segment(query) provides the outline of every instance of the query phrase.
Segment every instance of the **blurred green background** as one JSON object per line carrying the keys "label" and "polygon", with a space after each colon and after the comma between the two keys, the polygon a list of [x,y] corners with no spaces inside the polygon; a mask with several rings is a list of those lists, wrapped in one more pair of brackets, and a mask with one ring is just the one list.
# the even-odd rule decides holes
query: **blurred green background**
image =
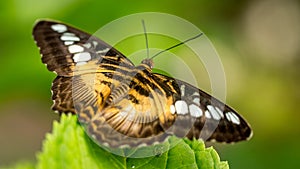
{"label": "blurred green background", "polygon": [[127,1],[57,0],[36,1],[32,0],[23,1],[19,0],[13,1],[0,1],[0,78],[0,166],[9,165],[21,160],[35,160],[35,153],[39,151],[46,132],[50,132],[53,119],[58,119],[58,115],[49,110],[52,104],[50,91],[51,83],[55,75],[49,72],[42,63],[38,51],[31,34],[35,20],[41,18],[51,18],[75,25],[88,32],[92,33],[110,21],[129,14],[140,12],[163,12],[172,14],[186,19],[200,28],[211,40],[219,54],[225,69],[227,84],[227,103],[240,112],[252,126],[254,131],[254,137],[248,142],[244,142],[233,145],[215,145],[223,161],[228,159],[231,169],[298,168],[300,158],[300,115],[299,106],[300,94],[299,89],[300,55],[300,2],[295,0],[282,1],[274,0],[236,1],[232,0],[224,1],[188,0],[183,1],[177,0]]}

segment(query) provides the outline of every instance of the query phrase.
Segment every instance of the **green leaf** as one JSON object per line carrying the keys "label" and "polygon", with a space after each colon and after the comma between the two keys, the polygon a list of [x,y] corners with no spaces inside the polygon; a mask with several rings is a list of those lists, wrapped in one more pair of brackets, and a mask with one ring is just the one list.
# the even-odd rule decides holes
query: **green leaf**
{"label": "green leaf", "polygon": [[[54,122],[52,134],[46,134],[46,139],[43,144],[42,152],[37,155],[38,162],[36,168],[41,169],[49,168],[54,169],[68,168],[77,169],[107,169],[111,168],[118,169],[161,169],[186,168],[191,169],[195,168],[208,169],[229,169],[227,162],[220,162],[219,156],[213,148],[205,148],[204,143],[196,140],[192,141],[185,139],[179,139],[175,137],[171,137],[165,145],[166,147],[155,146],[156,150],[164,152],[160,155],[144,158],[127,158],[113,154],[103,149],[93,142],[86,134],[82,127],[77,122],[77,117],[75,116],[62,114],[61,118],[61,122]],[[171,147],[172,148],[167,152],[162,151],[162,149]],[[139,152],[131,152],[124,149],[123,152],[133,154]]]}

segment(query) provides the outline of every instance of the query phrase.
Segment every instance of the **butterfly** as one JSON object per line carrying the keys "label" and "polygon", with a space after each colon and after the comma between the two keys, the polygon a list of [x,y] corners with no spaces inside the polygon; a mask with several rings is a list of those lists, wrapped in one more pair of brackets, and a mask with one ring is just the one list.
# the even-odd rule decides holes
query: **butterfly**
{"label": "butterfly", "polygon": [[136,66],[125,56],[120,52],[100,39],[73,27],[60,22],[41,20],[36,23],[33,30],[33,36],[42,56],[42,62],[47,65],[48,70],[57,73],[52,85],[52,98],[54,102],[52,109],[60,113],[70,113],[78,115],[78,120],[84,127],[89,135],[97,142],[110,147],[137,146],[144,144],[149,145],[162,142],[172,135],[194,139],[203,139],[209,141],[213,141],[229,143],[247,140],[251,137],[252,131],[248,123],[234,110],[209,94],[186,82],[157,73],[152,72],[152,59],[146,59]]}

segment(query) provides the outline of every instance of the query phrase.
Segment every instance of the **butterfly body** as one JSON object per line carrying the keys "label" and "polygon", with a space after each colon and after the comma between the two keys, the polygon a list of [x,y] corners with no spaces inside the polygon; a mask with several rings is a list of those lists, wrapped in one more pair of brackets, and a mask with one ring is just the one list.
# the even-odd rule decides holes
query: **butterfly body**
{"label": "butterfly body", "polygon": [[63,113],[70,112],[77,115],[80,123],[84,125],[88,134],[100,143],[104,143],[111,147],[119,147],[124,145],[135,146],[163,141],[171,135],[175,135],[179,137],[198,138],[223,142],[235,142],[251,138],[251,129],[245,120],[231,108],[220,101],[201,90],[183,81],[160,74],[152,72],[153,64],[152,59],[146,59],[136,66],[121,53],[109,45],[97,38],[70,26],[61,23],[50,21],[40,21],[34,27],[33,34],[42,55],[42,60],[50,71],[56,72],[57,76],[53,83],[52,88],[53,93],[52,97],[54,101],[53,110]]}

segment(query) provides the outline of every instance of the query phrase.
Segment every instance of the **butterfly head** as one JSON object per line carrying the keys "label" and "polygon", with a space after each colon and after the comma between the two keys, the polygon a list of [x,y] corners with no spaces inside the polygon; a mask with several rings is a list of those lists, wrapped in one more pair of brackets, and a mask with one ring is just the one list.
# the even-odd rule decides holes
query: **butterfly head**
{"label": "butterfly head", "polygon": [[148,59],[144,59],[141,63],[141,64],[145,64],[146,65],[151,69],[154,67],[154,63],[152,59],[150,58],[151,59],[146,58]]}

